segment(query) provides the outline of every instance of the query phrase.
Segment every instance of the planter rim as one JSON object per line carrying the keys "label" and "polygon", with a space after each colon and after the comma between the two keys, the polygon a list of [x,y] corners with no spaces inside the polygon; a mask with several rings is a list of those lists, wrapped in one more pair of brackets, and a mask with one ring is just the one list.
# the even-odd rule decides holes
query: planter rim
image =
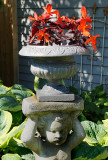
{"label": "planter rim", "polygon": [[58,46],[60,45],[50,46],[42,46],[30,45],[26,45],[28,46],[24,46],[19,52],[19,55],[23,56],[34,57],[61,57],[72,56],[81,55],[85,55],[89,54],[89,49],[87,49],[81,46],[75,45],[64,45]]}

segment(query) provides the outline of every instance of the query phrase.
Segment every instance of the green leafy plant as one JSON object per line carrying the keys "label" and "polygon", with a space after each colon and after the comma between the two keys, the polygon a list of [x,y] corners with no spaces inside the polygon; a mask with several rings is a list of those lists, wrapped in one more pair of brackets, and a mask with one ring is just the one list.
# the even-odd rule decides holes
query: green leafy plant
{"label": "green leafy plant", "polygon": [[[3,85],[0,85],[0,108],[1,106],[0,113],[0,159],[3,160],[35,160],[33,153],[29,150],[30,149],[25,148],[20,139],[21,134],[25,126],[26,121],[26,117],[22,114],[21,107],[23,99],[24,98],[35,95],[34,94],[31,90],[30,90],[21,85],[15,84],[15,85],[11,87],[7,87]],[[100,160],[104,159],[104,160],[108,158],[108,118],[107,118],[100,123],[102,124],[97,124],[94,122],[89,120],[90,116],[87,115],[89,115],[93,112],[95,115],[95,119],[96,120],[92,119],[97,122],[103,118],[103,119],[107,112],[105,108],[105,113],[101,115],[101,119],[98,119],[99,117],[96,110],[94,112],[93,106],[90,105],[92,109],[87,109],[89,108],[85,106],[85,110],[87,111],[83,113],[81,117],[82,122],[81,122],[85,130],[86,134],[86,136],[82,143],[72,151],[72,159],[75,160]],[[108,102],[107,96],[105,92],[104,90],[103,92],[103,86],[98,86],[90,93],[86,91],[82,95],[86,103],[84,104],[86,105],[89,103],[88,100],[91,100],[91,105],[92,103],[100,105],[99,106],[99,110],[103,111],[104,106],[106,109]],[[35,78],[36,85],[36,89],[41,88],[41,86],[39,78],[37,78],[36,80]],[[78,94],[77,90],[71,87],[70,90],[77,94]]]}
{"label": "green leafy plant", "polygon": [[86,134],[86,136],[83,142],[77,147],[72,151],[73,159],[74,160],[100,160],[104,159],[104,160],[108,158],[108,118],[107,120],[103,120],[103,124],[101,124],[97,125],[96,123],[89,121],[83,121],[82,124],[85,130]]}
{"label": "green leafy plant", "polygon": [[26,122],[26,118],[22,113],[21,108],[23,99],[34,95],[34,93],[30,90],[23,86],[18,84],[16,84],[11,87],[7,87],[3,85],[0,85],[0,156],[2,160],[22,160],[22,159],[34,160],[34,157],[30,150],[25,148],[20,139],[21,134],[24,128]]}
{"label": "green leafy plant", "polygon": [[101,85],[96,87],[90,92],[86,91],[82,93],[81,97],[84,99],[84,109],[83,113],[87,120],[88,120],[98,123],[96,122],[100,123],[102,123],[100,122],[104,119],[107,119],[108,117],[108,97],[106,93],[103,89],[103,85]]}

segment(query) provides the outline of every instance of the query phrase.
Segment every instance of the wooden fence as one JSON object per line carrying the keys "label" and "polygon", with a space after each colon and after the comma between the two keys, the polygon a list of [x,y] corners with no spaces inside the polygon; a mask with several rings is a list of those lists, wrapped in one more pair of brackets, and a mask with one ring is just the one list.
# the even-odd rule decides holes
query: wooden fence
{"label": "wooden fence", "polygon": [[17,83],[18,77],[18,52],[17,45],[18,47],[17,40],[17,13],[16,0],[1,0],[3,1],[3,5],[1,9],[0,10],[0,79],[2,79],[4,85],[9,86],[14,85],[12,84]]}

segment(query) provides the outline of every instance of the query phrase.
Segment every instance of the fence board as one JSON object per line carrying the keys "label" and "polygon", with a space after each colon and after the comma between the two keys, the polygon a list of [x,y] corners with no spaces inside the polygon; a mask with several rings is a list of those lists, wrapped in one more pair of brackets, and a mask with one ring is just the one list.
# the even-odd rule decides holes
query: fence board
{"label": "fence board", "polygon": [[16,0],[3,0],[3,6],[1,10],[0,11],[0,77],[5,85],[10,86],[17,82],[18,76],[18,66],[17,59],[18,61],[17,55],[18,51],[17,46],[17,29],[16,12]]}

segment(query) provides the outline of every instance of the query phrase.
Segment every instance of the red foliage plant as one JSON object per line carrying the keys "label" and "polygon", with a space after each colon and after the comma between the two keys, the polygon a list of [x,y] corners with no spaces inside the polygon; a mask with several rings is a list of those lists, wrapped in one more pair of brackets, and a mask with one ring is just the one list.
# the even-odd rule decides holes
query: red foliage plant
{"label": "red foliage plant", "polygon": [[[90,17],[87,17],[87,13],[86,8],[84,5],[81,9],[81,14],[82,16],[78,19],[77,20],[71,19],[66,16],[62,16],[61,18],[58,10],[54,11],[52,11],[52,6],[53,5],[49,4],[45,7],[47,8],[43,7],[43,10],[46,11],[39,16],[38,16],[36,12],[34,13],[34,17],[28,17],[29,20],[34,22],[31,28],[31,33],[29,37],[29,41],[28,44],[39,45],[59,45],[63,44],[64,45],[66,44],[71,45],[76,44],[85,47],[87,43],[91,43],[94,49],[97,50],[96,45],[96,38],[100,36],[99,35],[93,36],[90,33],[90,31],[92,27],[91,25],[92,21]],[[56,16],[56,20],[54,22],[53,18],[53,14],[54,15]]]}

